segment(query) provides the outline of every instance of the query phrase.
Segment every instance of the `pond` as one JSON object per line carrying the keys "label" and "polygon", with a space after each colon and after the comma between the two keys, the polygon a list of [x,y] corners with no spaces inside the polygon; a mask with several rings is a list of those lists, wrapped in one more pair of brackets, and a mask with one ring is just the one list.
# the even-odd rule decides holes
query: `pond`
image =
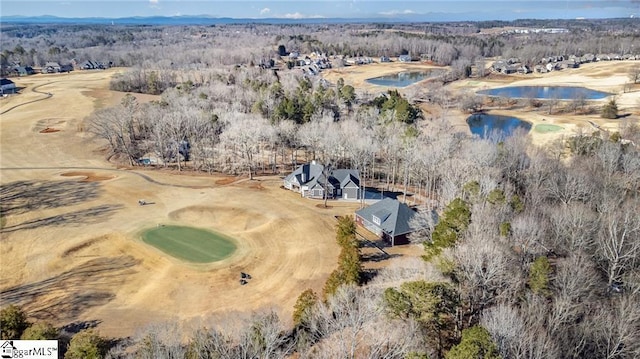
{"label": "pond", "polygon": [[612,94],[582,87],[562,86],[514,86],[477,91],[478,94],[491,96],[511,98],[544,99],[550,99],[569,100],[578,99],[593,100],[602,99],[612,95]]}
{"label": "pond", "polygon": [[417,82],[421,81],[425,79],[435,77],[445,72],[441,70],[430,70],[428,71],[414,71],[402,72],[391,75],[387,75],[369,79],[366,80],[367,82],[375,85],[391,87],[405,87]]}
{"label": "pond", "polygon": [[481,138],[486,139],[492,138],[493,139],[500,140],[513,134],[517,129],[521,129],[528,133],[531,129],[531,124],[515,117],[485,114],[474,114],[467,118],[467,123],[473,135],[477,135]]}

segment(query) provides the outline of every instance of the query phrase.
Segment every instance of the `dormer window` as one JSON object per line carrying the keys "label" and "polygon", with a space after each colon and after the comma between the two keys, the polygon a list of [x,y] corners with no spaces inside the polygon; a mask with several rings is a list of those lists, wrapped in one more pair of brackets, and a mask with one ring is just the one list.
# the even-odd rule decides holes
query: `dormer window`
{"label": "dormer window", "polygon": [[381,223],[381,219],[378,217],[374,215],[372,217],[373,222],[377,225],[380,225]]}

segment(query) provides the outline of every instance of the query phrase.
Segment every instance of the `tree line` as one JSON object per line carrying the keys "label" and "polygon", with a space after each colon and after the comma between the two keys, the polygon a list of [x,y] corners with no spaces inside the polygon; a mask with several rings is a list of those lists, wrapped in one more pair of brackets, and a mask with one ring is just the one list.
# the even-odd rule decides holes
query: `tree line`
{"label": "tree line", "polygon": [[[402,24],[310,24],[291,26],[264,24],[223,24],[203,26],[173,26],[41,24],[2,24],[0,30],[3,40],[0,44],[0,62],[4,65],[18,63],[22,65],[39,67],[50,61],[68,63],[75,59],[79,63],[86,60],[111,62],[116,66],[139,67],[147,71],[193,70],[208,72],[222,66],[241,64],[259,64],[262,59],[279,58],[278,46],[305,54],[314,52],[328,55],[381,57],[409,54],[417,58],[422,55],[440,65],[452,65],[459,62],[472,64],[485,57],[516,57],[528,64],[534,63],[543,57],[609,53],[625,54],[630,53],[636,54],[640,49],[632,19],[602,19],[598,20],[566,20],[561,23],[538,21],[445,23],[441,24],[420,23]],[[565,27],[569,32],[560,34],[537,33],[533,34],[520,34],[479,31],[492,26],[550,27]]]}

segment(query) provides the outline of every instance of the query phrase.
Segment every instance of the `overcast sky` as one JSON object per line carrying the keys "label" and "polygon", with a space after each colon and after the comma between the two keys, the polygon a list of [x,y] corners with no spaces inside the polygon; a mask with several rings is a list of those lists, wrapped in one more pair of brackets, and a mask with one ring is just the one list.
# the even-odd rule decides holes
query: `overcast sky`
{"label": "overcast sky", "polygon": [[640,10],[640,0],[599,0],[591,1],[569,0],[540,0],[536,1],[508,0],[489,1],[473,0],[423,1],[327,0],[242,1],[196,0],[11,0],[0,0],[0,16],[21,15],[28,16],[51,15],[63,17],[106,17],[204,15],[216,17],[251,18],[320,18],[324,17],[357,18],[386,17],[393,18],[430,21],[469,20],[509,20],[527,18],[549,19],[560,18],[571,19],[580,17],[589,18],[606,18],[635,16]]}

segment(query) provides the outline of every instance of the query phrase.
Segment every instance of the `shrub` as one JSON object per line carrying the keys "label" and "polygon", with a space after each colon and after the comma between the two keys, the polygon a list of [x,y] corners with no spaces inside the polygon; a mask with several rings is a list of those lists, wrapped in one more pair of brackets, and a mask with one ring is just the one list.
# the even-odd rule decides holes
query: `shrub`
{"label": "shrub", "polygon": [[21,337],[22,340],[53,340],[57,338],[59,333],[58,330],[49,323],[45,322],[40,322],[34,324],[28,328],[24,331]]}
{"label": "shrub", "polygon": [[543,256],[536,259],[532,264],[530,270],[528,283],[530,288],[534,293],[546,296],[550,295],[550,291],[548,287],[551,270],[551,266],[549,261],[547,257]]}
{"label": "shrub", "polygon": [[10,305],[0,311],[0,335],[2,340],[16,340],[20,338],[23,333],[29,326],[25,312],[17,306],[13,305]]}
{"label": "shrub", "polygon": [[310,312],[319,300],[315,292],[311,289],[308,289],[300,294],[294,306],[293,318],[293,322],[295,326],[303,325],[308,322],[309,318]]}
{"label": "shrub", "polygon": [[69,347],[64,357],[66,359],[98,359],[103,358],[106,353],[106,344],[103,338],[100,337],[97,333],[92,330],[86,330],[78,333],[73,336],[70,342]]}
{"label": "shrub", "polygon": [[488,202],[495,205],[497,204],[501,204],[505,203],[505,196],[503,191],[499,189],[494,189],[488,194],[487,199]]}
{"label": "shrub", "polygon": [[426,260],[430,260],[441,253],[443,249],[454,245],[458,238],[459,234],[466,230],[470,222],[471,216],[471,212],[467,203],[459,198],[457,198],[448,204],[438,224],[436,225],[432,234],[432,241],[424,243],[426,253],[423,258]]}
{"label": "shrub", "polygon": [[480,326],[475,326],[462,331],[462,339],[460,343],[452,348],[445,356],[446,359],[465,359],[469,358],[480,359],[500,359],[501,357],[498,352],[497,346],[490,334],[486,329]]}
{"label": "shrub", "polygon": [[342,247],[338,262],[338,268],[332,272],[327,281],[323,290],[323,297],[326,299],[337,291],[338,287],[347,284],[361,285],[362,273],[362,267],[360,261],[360,254],[358,249],[359,245],[356,236],[356,225],[354,220],[348,216],[342,216],[338,221],[336,228],[336,237],[338,244]]}
{"label": "shrub", "polygon": [[500,236],[504,237],[508,236],[511,231],[511,226],[510,222],[504,222],[499,225]]}
{"label": "shrub", "polygon": [[600,115],[604,118],[611,119],[616,119],[618,116],[618,109],[617,104],[615,99],[611,99],[608,103],[603,106],[602,111],[602,115]]}
{"label": "shrub", "polygon": [[517,213],[520,213],[524,211],[524,204],[520,198],[519,196],[515,195],[511,196],[510,205],[513,211]]}

